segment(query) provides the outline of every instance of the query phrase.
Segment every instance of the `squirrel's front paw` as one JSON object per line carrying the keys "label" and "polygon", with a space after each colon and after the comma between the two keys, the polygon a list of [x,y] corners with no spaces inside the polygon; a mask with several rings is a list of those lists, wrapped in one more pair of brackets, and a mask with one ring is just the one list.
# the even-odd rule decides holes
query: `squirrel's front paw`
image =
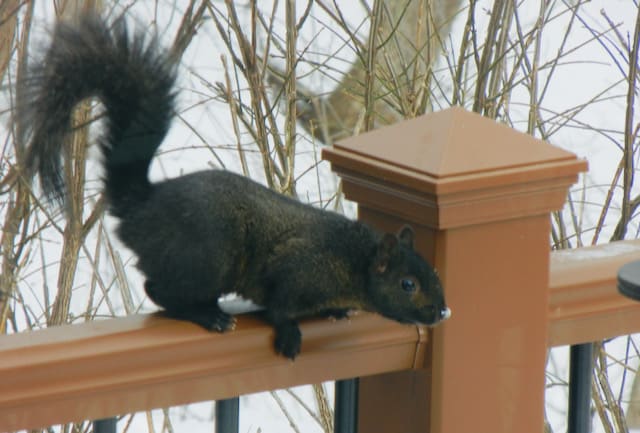
{"label": "squirrel's front paw", "polygon": [[292,360],[300,353],[301,347],[301,332],[296,322],[276,326],[275,329],[276,333],[274,345],[276,352]]}

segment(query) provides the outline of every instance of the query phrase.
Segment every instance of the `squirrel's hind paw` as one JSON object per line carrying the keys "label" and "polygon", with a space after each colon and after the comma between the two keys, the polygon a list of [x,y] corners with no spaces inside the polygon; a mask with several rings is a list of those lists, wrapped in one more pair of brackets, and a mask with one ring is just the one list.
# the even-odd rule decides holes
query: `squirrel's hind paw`
{"label": "squirrel's hind paw", "polygon": [[292,360],[300,353],[301,347],[301,332],[296,322],[286,322],[288,323],[275,325],[275,330],[276,334],[275,338],[274,347],[276,352]]}
{"label": "squirrel's hind paw", "polygon": [[214,316],[210,316],[209,318],[205,318],[203,322],[199,323],[200,324],[207,329],[212,331],[223,332],[234,330],[236,326],[236,321],[235,317],[221,311]]}

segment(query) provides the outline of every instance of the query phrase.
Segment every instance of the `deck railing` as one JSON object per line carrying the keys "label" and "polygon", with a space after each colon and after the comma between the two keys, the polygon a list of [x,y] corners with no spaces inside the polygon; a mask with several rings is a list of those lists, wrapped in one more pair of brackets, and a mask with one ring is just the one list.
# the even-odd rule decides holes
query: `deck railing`
{"label": "deck railing", "polygon": [[372,314],[360,313],[348,321],[309,320],[302,323],[303,350],[294,363],[272,353],[273,329],[249,314],[239,317],[237,330],[223,335],[207,332],[191,324],[143,314],[0,337],[0,431],[39,427],[63,422],[103,418],[119,414],[198,401],[226,399],[243,394],[329,380],[359,377],[358,427],[360,432],[455,433],[462,432],[542,432],[546,350],[550,346],[584,343],[640,330],[640,304],[621,297],[616,290],[616,272],[623,263],[640,259],[640,242],[632,241],[549,253],[549,212],[559,209],[578,172],[586,170],[586,163],[575,156],[456,107],[362,135],[327,150],[324,155],[342,177],[345,196],[359,203],[359,218],[389,231],[409,222],[417,233],[418,248],[438,267],[454,317],[434,330],[394,323]]}
{"label": "deck railing", "polygon": [[[421,369],[430,343],[426,329],[400,325],[373,315],[362,313],[345,322],[311,320],[303,323],[304,351],[294,363],[274,355],[271,348],[272,329],[249,315],[240,317],[237,332],[223,335],[206,333],[194,325],[148,315],[139,315],[74,325],[67,325],[34,332],[0,337],[0,431],[34,428],[65,422],[108,417],[129,412],[205,400],[223,399],[254,392],[308,383]],[[616,289],[616,271],[623,264],[640,258],[640,241],[624,241],[601,246],[551,253],[548,346],[575,344],[640,331],[640,304],[620,296]]]}

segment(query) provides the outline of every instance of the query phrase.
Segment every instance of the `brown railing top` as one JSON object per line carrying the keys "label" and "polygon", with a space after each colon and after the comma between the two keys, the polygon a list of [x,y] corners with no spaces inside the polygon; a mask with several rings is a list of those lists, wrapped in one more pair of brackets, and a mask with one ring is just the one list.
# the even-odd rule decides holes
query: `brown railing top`
{"label": "brown railing top", "polygon": [[408,369],[424,364],[427,333],[421,328],[393,323],[375,315],[362,313],[347,321],[313,320],[302,324],[303,346],[301,355],[293,362],[276,355],[272,349],[273,334],[271,328],[256,318],[246,315],[239,317],[237,329],[227,334],[210,333],[194,325],[154,316],[138,315],[108,320],[56,327],[44,330],[0,337],[0,431],[42,427],[56,423],[99,418],[129,412],[206,400],[225,398],[248,393],[328,380]]}
{"label": "brown railing top", "polygon": [[622,241],[601,245],[555,252],[551,254],[550,270],[549,305],[549,346],[555,346],[582,343],[610,338],[619,335],[624,335],[640,331],[640,302],[633,301],[620,295],[617,290],[617,272],[622,265],[640,259],[640,241]]}

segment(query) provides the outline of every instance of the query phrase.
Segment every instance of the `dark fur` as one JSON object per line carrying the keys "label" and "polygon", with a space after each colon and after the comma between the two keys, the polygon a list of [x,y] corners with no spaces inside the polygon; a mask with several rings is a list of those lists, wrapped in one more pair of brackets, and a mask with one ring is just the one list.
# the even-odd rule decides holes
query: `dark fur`
{"label": "dark fur", "polygon": [[129,35],[122,20],[109,29],[97,16],[84,16],[78,25],[58,24],[50,47],[43,60],[23,81],[18,102],[18,119],[30,136],[24,163],[27,173],[38,173],[45,195],[64,201],[65,187],[62,180],[61,153],[71,132],[70,117],[75,104],[88,97],[99,97],[106,110],[106,132],[99,142],[104,157],[105,175],[104,184],[110,212],[119,219],[118,236],[137,255],[139,268],[147,278],[145,288],[149,297],[172,317],[192,321],[208,329],[224,331],[233,327],[234,319],[218,308],[218,297],[232,291],[265,307],[264,315],[276,330],[275,349],[291,359],[299,353],[301,342],[297,319],[313,315],[344,317],[351,308],[373,311],[403,323],[437,324],[447,313],[440,281],[432,268],[413,250],[411,229],[405,229],[398,235],[381,235],[364,224],[301,203],[274,192],[242,176],[219,170],[203,171],[152,184],[146,176],[152,157],[164,138],[173,114],[175,69],[164,52],[141,34]]}

